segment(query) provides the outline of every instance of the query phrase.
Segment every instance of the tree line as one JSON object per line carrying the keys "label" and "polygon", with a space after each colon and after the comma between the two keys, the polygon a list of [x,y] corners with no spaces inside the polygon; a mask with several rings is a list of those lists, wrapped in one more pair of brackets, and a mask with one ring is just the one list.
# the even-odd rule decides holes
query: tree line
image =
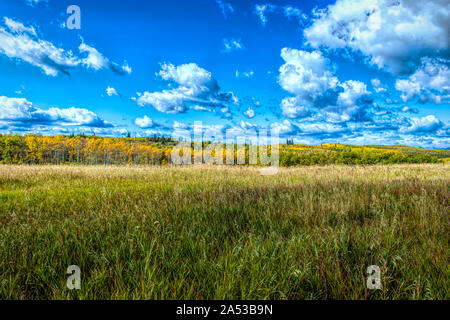
{"label": "tree line", "polygon": [[[33,134],[25,135],[0,135],[0,164],[53,164],[58,165],[67,164],[102,165],[163,165],[171,163],[171,153],[177,142],[167,137],[123,138],[114,138],[80,135],[68,135],[45,136]],[[384,149],[380,146],[353,146],[333,144],[316,146],[302,145],[294,145],[290,140],[288,144],[280,145],[279,162],[281,166],[312,165],[343,164],[362,164],[367,165],[383,163],[388,164],[413,163],[434,163],[443,162],[433,153],[419,152],[415,151],[407,152],[388,146]],[[245,146],[246,157],[248,158],[249,146]],[[203,141],[203,147],[209,144]],[[192,152],[194,147],[192,142]]]}

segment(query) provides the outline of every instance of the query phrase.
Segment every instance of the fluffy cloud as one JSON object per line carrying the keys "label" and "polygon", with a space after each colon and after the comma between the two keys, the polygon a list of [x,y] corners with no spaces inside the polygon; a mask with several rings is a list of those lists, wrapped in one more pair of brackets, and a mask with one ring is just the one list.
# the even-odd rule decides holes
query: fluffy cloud
{"label": "fluffy cloud", "polygon": [[259,128],[258,127],[258,125],[250,123],[251,122],[243,121],[241,120],[239,125],[240,125],[241,128],[245,130],[250,130]]}
{"label": "fluffy cloud", "polygon": [[119,95],[115,88],[110,87],[108,86],[106,90],[107,95],[111,97],[112,96],[119,96]]}
{"label": "fluffy cloud", "polygon": [[12,33],[17,34],[23,33],[27,33],[33,36],[37,36],[37,34],[33,26],[27,27],[24,26],[21,22],[15,21],[7,17],[4,17],[4,20],[5,24]]}
{"label": "fluffy cloud", "polygon": [[[276,122],[271,125],[271,129],[279,132],[280,138],[295,138],[296,143],[316,144],[323,143],[336,143],[338,138],[340,143],[359,144],[402,144],[425,147],[447,148],[450,134],[450,123],[444,124],[432,115],[427,117],[409,119],[402,117],[395,119],[388,119],[385,124],[383,121],[375,123],[333,123],[310,121],[298,123],[291,120],[285,120],[281,122]],[[391,124],[400,124],[398,126]]]}
{"label": "fluffy cloud", "polygon": [[365,84],[359,81],[350,80],[341,83],[332,71],[332,67],[327,59],[318,51],[310,52],[288,48],[283,48],[281,52],[281,56],[286,63],[280,67],[279,82],[281,87],[295,96],[283,99],[280,106],[284,116],[291,118],[306,117],[309,113],[308,109],[313,108],[321,109],[323,113],[327,114],[332,121],[368,121],[367,113],[366,109],[372,101],[370,94]]}
{"label": "fluffy cloud", "polygon": [[192,139],[197,139],[200,135],[203,136],[204,141],[224,141],[225,131],[228,127],[224,125],[205,125],[201,122],[196,122],[192,125],[175,121],[173,122],[171,135],[173,138]]}
{"label": "fluffy cloud", "polygon": [[401,99],[406,102],[416,97],[423,103],[429,101],[436,103],[445,103],[450,97],[450,69],[448,65],[450,62],[449,60],[435,59],[424,58],[422,64],[418,70],[407,79],[401,79],[397,80],[395,85],[396,89],[402,92]]}
{"label": "fluffy cloud", "polygon": [[237,104],[238,100],[233,93],[227,93],[219,92],[220,88],[210,72],[193,63],[176,66],[165,63],[161,65],[161,69],[158,74],[162,79],[173,82],[179,86],[177,88],[153,92],[146,92],[139,94],[135,99],[138,105],[143,106],[149,105],[161,112],[171,114],[176,114],[185,112],[191,104],[208,108],[214,108],[227,109],[227,104]]}
{"label": "fluffy cloud", "polygon": [[296,126],[289,120],[285,120],[281,122],[276,122],[272,124],[271,123],[271,128],[272,132],[276,132],[281,137],[282,137],[290,135],[295,135],[297,134],[299,130],[298,126]]}
{"label": "fluffy cloud", "polygon": [[174,89],[172,90],[164,90],[161,92],[144,92],[137,100],[137,104],[141,106],[151,105],[153,107],[157,110],[164,113],[171,114],[175,114],[182,113],[186,111],[185,101],[190,98],[178,89]]}
{"label": "fluffy cloud", "polygon": [[355,144],[366,144],[391,145],[398,144],[421,147],[424,148],[436,148],[447,149],[450,143],[450,138],[435,137],[426,135],[400,134],[396,132],[391,132],[387,131],[383,132],[377,132],[375,133],[366,131],[358,134],[347,137],[344,137],[343,141],[347,141],[344,143]]}
{"label": "fluffy cloud", "polygon": [[30,32],[30,30],[34,31],[34,29],[28,28],[18,22],[5,18],[6,25],[7,29],[0,27],[0,53],[7,56],[12,59],[19,59],[40,68],[47,75],[55,76],[60,72],[68,74],[67,70],[78,65],[79,61],[72,53],[56,47],[51,43],[47,41],[38,39],[35,32]]}
{"label": "fluffy cloud", "polygon": [[132,70],[128,65],[129,64],[124,63],[124,65],[120,66],[116,63],[112,62],[102,54],[95,48],[91,46],[86,44],[82,41],[78,49],[83,56],[84,53],[85,57],[80,59],[80,63],[88,69],[92,69],[96,71],[107,68],[120,75],[130,74]]}
{"label": "fluffy cloud", "polygon": [[129,64],[125,61],[123,65],[120,67],[125,74],[131,74],[132,72],[132,68],[128,65]]}
{"label": "fluffy cloud", "polygon": [[144,129],[153,127],[154,123],[153,123],[152,119],[145,115],[144,116],[143,118],[136,118],[135,120],[135,124],[139,127]]}
{"label": "fluffy cloud", "polygon": [[300,136],[313,136],[323,138],[328,137],[332,138],[336,138],[341,136],[344,134],[348,134],[352,131],[346,126],[339,125],[335,124],[325,123],[308,123],[302,124],[301,122],[298,126],[300,131]]}
{"label": "fluffy cloud", "polygon": [[99,70],[104,68],[108,66],[109,63],[107,58],[106,58],[96,49],[84,43],[81,43],[79,47],[79,51],[82,53],[86,53],[87,55],[86,57],[81,60],[81,63],[88,68],[91,68],[95,70]]}
{"label": "fluffy cloud", "polygon": [[75,108],[73,107],[64,109],[56,108],[51,108],[44,110],[34,106],[32,103],[23,98],[11,98],[4,96],[0,96],[0,121],[7,123],[12,128],[18,127],[27,128],[36,125],[58,125],[81,126],[105,128],[113,126],[91,111],[81,108]]}
{"label": "fluffy cloud", "polygon": [[250,109],[247,109],[244,113],[245,116],[251,119],[251,118],[255,117],[255,113],[253,109],[249,108]]}
{"label": "fluffy cloud", "polygon": [[203,132],[203,139],[207,141],[214,141],[216,142],[223,141],[223,137],[225,133],[226,126],[222,125],[195,125],[194,123],[193,129],[197,132]]}
{"label": "fluffy cloud", "polygon": [[[403,144],[426,147],[448,147],[450,132],[450,123],[444,124],[433,116],[409,119],[401,116],[396,119],[367,123],[335,123],[319,122],[311,120],[297,122],[288,119],[270,124],[269,132],[278,133],[280,139],[295,138],[296,143],[316,144],[325,143],[336,143],[337,139],[340,143],[359,144]],[[246,121],[240,121],[236,126],[220,125],[215,126],[195,124],[191,125],[175,121],[172,128],[174,136],[194,139],[193,132],[203,132],[204,136],[218,138],[220,142],[226,137],[235,142],[239,139],[245,139],[249,142],[257,140],[258,133],[261,127]]]}
{"label": "fluffy cloud", "polygon": [[361,52],[369,58],[370,63],[398,75],[413,73],[423,56],[448,56],[450,44],[450,30],[448,26],[450,7],[447,0],[432,0],[428,1],[414,0],[407,1],[403,0],[337,0],[336,4],[329,5],[327,9],[316,11],[316,17],[310,27],[303,31],[308,44],[316,48],[325,47],[334,49],[341,48],[347,48]]}
{"label": "fluffy cloud", "polygon": [[169,64],[163,63],[160,71],[158,74],[162,79],[167,80],[171,80],[187,90],[192,90],[192,94],[194,95],[202,91],[206,91],[210,88],[214,86],[210,72],[200,67],[196,63],[191,63],[175,66],[173,64]]}
{"label": "fluffy cloud", "polygon": [[294,97],[287,97],[282,100],[280,107],[281,107],[282,113],[285,117],[290,118],[302,118],[308,116],[310,113],[309,109],[304,106],[300,103],[298,98]]}
{"label": "fluffy cloud", "polygon": [[291,93],[296,95],[300,100],[312,101],[316,100],[329,90],[333,90],[338,86],[339,82],[337,78],[329,71],[329,61],[318,51],[310,52],[288,48],[283,48],[281,52],[281,56],[286,63],[280,67],[279,82],[282,88]]}
{"label": "fluffy cloud", "polygon": [[413,108],[408,106],[403,106],[405,107],[401,108],[401,111],[407,113],[412,113],[416,114],[420,112],[419,111],[417,108]]}
{"label": "fluffy cloud", "polygon": [[192,109],[197,111],[212,112],[213,112],[213,109],[206,107],[197,105],[193,105],[195,106],[192,106]]}
{"label": "fluffy cloud", "polygon": [[338,96],[338,105],[346,107],[351,107],[362,97],[366,96],[370,94],[367,90],[366,84],[359,81],[350,80],[341,84],[345,91],[340,92]]}
{"label": "fluffy cloud", "polygon": [[407,127],[402,130],[405,133],[412,133],[416,134],[421,133],[431,133],[435,132],[440,129],[444,126],[443,122],[442,122],[433,115],[430,115],[425,117],[419,118],[411,118],[410,121],[410,126]]}
{"label": "fluffy cloud", "polygon": [[371,106],[372,100],[365,84],[359,81],[350,80],[340,84],[340,86],[343,90],[338,95],[336,106],[331,106],[325,107],[326,111],[331,111],[341,115],[340,121],[372,121],[367,112],[367,108]]}
{"label": "fluffy cloud", "polygon": [[49,42],[38,38],[36,31],[33,26],[27,27],[21,23],[6,17],[4,19],[6,28],[0,26],[0,53],[12,59],[16,59],[24,61],[41,69],[47,75],[52,76],[56,76],[60,73],[68,74],[69,69],[80,65],[97,70],[108,68],[119,74],[125,74],[132,71],[128,65],[120,66],[115,63],[111,62],[93,47],[82,42],[79,48],[80,53],[87,56],[83,58],[77,57],[70,51],[58,48]]}
{"label": "fluffy cloud", "polygon": [[387,90],[386,86],[382,85],[380,80],[376,78],[375,78],[371,80],[371,82],[372,86],[376,93],[380,93],[388,91]]}

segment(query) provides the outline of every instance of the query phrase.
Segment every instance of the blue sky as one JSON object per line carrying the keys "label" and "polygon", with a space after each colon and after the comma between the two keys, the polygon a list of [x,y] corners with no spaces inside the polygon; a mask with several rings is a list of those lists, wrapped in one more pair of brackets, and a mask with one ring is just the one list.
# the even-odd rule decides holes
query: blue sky
{"label": "blue sky", "polygon": [[[444,0],[395,2],[387,0],[287,1],[245,1],[227,0],[155,1],[133,0],[128,1],[2,0],[0,4],[0,132],[56,134],[82,133],[121,137],[129,132],[134,136],[169,135],[180,129],[190,129],[200,120],[209,134],[218,136],[228,130],[245,135],[248,130],[263,128],[277,130],[282,138],[293,138],[296,143],[405,144],[425,147],[450,148],[450,32],[448,28],[450,5]],[[81,29],[68,29],[66,7],[76,4],[81,10]]]}

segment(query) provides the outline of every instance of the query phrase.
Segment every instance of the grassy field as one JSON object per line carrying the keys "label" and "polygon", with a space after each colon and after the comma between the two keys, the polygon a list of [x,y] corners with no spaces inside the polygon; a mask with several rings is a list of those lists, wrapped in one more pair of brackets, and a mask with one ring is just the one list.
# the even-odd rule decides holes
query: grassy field
{"label": "grassy field", "polygon": [[[232,166],[149,167],[99,166],[0,166],[0,299],[305,299],[450,299],[449,247],[450,164],[422,165],[335,166],[282,168],[276,176],[260,176],[257,168]],[[368,290],[366,286],[368,265],[378,265],[381,269],[382,290]],[[68,265],[78,265],[81,269],[81,290],[68,290],[66,286]]]}

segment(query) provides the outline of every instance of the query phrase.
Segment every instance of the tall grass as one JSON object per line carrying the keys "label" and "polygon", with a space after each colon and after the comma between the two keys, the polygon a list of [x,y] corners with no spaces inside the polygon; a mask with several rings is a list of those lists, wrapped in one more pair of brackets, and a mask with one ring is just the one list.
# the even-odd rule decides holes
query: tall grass
{"label": "tall grass", "polygon": [[[276,176],[260,176],[257,168],[225,166],[156,167],[74,166],[0,166],[0,298],[5,299],[381,299],[449,299],[449,236],[450,166],[446,164],[433,165],[343,166],[282,168]],[[366,284],[368,265],[378,265],[381,269],[382,290],[368,290]],[[81,269],[81,290],[68,290],[66,269],[69,265],[78,265]]]}

